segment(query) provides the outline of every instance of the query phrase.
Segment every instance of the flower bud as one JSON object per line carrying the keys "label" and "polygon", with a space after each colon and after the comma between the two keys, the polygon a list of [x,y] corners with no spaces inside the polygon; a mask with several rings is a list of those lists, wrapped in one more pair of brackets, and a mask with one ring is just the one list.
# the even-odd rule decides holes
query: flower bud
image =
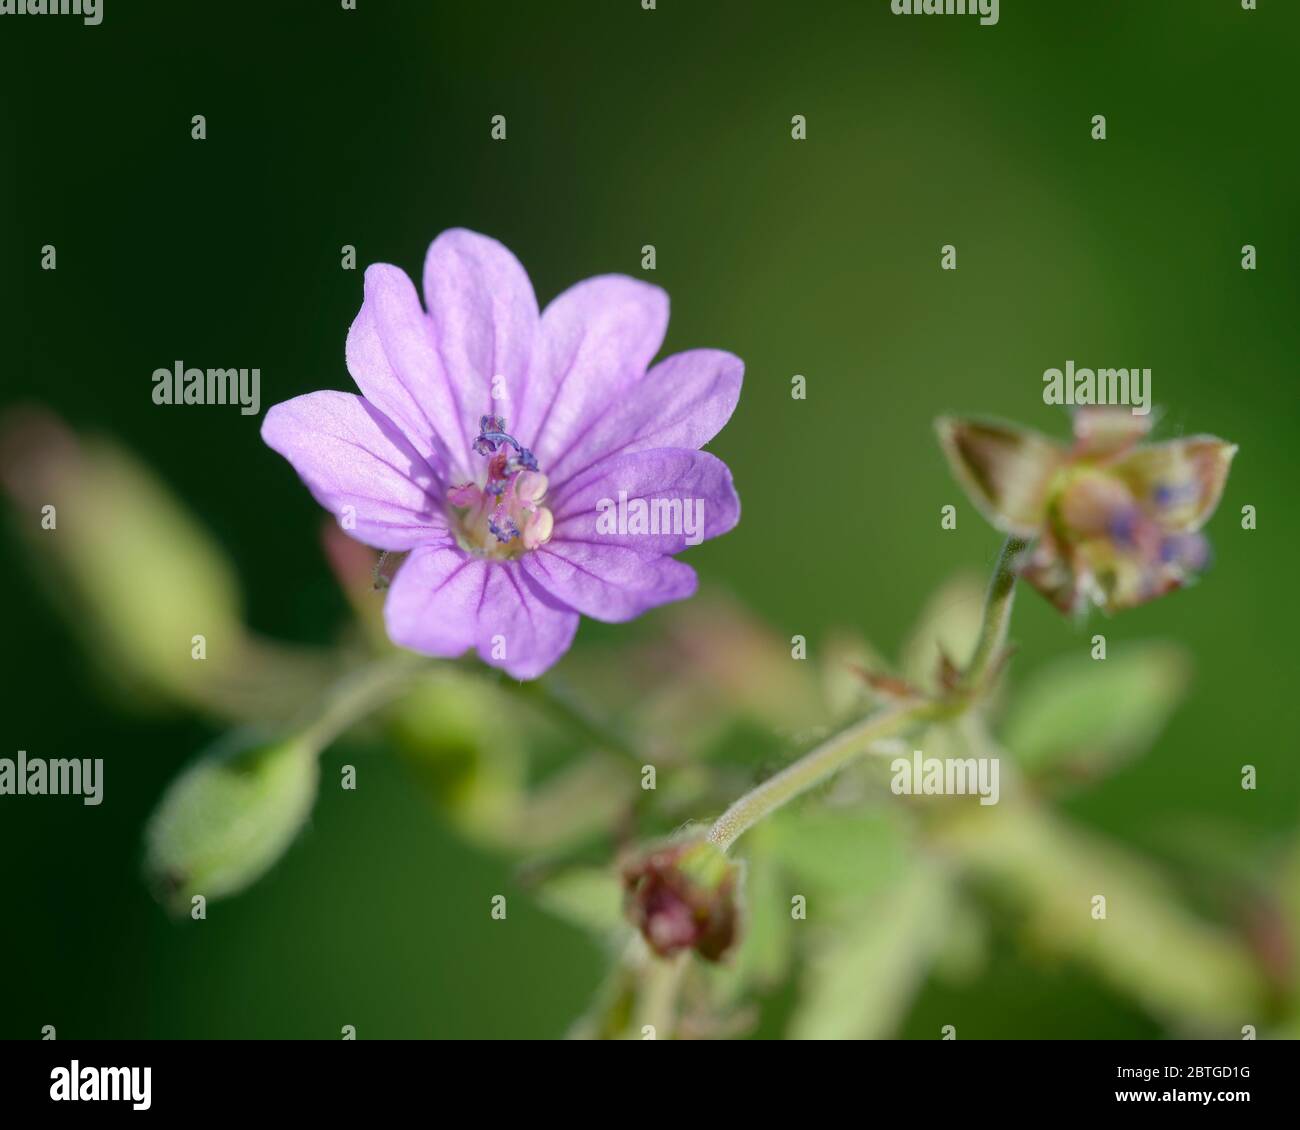
{"label": "flower bud", "polygon": [[308,820],[317,793],[319,773],[316,745],[302,734],[268,738],[251,729],[231,732],[170,785],[151,817],[147,829],[146,873],[159,899],[176,913],[188,909],[194,894],[213,899],[238,893],[262,876],[285,853]]}
{"label": "flower bud", "polygon": [[738,866],[729,860],[718,847],[703,839],[668,843],[628,861],[623,867],[626,913],[654,952],[664,959],[691,948],[707,961],[718,961],[731,948],[738,934]]}

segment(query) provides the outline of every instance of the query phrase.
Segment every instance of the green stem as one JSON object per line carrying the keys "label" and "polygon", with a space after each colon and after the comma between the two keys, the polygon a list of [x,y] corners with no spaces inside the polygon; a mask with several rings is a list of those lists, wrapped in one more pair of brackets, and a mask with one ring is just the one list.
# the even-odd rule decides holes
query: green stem
{"label": "green stem", "polygon": [[953,697],[944,700],[914,699],[882,709],[846,728],[733,803],[712,826],[707,839],[726,852],[741,834],[764,817],[825,780],[868,751],[876,743],[930,721],[959,716],[974,702],[990,677],[1005,642],[1013,600],[1015,580],[1014,562],[1027,543],[1015,537],[1008,539],[1001,550],[986,597],[980,631],[972,657],[964,669]]}
{"label": "green stem", "polygon": [[653,1039],[672,1039],[676,1027],[678,998],[687,966],[685,952],[667,960],[651,960],[643,979],[638,1021],[633,1037],[644,1038],[644,1030],[647,1026],[653,1029]]}
{"label": "green stem", "polygon": [[748,828],[790,800],[817,785],[866,752],[873,743],[895,735],[937,712],[936,703],[916,700],[905,705],[881,710],[850,726],[755,788],[731,805],[712,826],[707,838],[725,852]]}
{"label": "green stem", "polygon": [[1003,652],[1013,606],[1016,576],[1013,564],[1029,543],[1025,540],[1012,536],[1006,540],[1001,550],[987,591],[980,630],[972,656],[963,671],[958,686],[959,690],[967,694],[976,693],[989,677]]}
{"label": "green stem", "polygon": [[[423,656],[402,652],[350,672],[328,691],[323,706],[314,707],[314,717],[299,731],[302,739],[318,750],[324,749],[342,733],[367,715],[386,705],[405,691],[416,678],[430,675],[437,670],[437,664]],[[592,716],[565,692],[539,680],[524,683],[502,676],[500,685],[525,700],[542,708],[598,748],[616,752],[638,761],[642,760],[632,743]]]}
{"label": "green stem", "polygon": [[351,672],[332,687],[320,712],[301,732],[301,738],[318,752],[324,750],[344,731],[377,709],[387,704],[404,692],[415,678],[431,670],[432,664],[427,658],[409,653],[400,653]]}
{"label": "green stem", "polygon": [[594,717],[557,683],[552,680],[536,680],[520,682],[507,676],[501,676],[501,686],[522,699],[544,710],[560,722],[578,733],[595,747],[617,753],[641,763],[644,759],[631,742],[602,721]]}

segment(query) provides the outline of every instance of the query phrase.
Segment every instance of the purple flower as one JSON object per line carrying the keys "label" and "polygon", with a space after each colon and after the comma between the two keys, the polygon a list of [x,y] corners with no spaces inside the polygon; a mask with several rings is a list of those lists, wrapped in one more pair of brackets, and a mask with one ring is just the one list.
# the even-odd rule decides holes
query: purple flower
{"label": "purple flower", "polygon": [[347,336],[346,364],[363,395],[322,390],[271,407],[261,430],[266,443],[289,460],[318,501],[358,540],[382,550],[410,551],[388,592],[384,617],[393,642],[425,654],[452,658],[474,647],[484,661],[522,679],[538,677],[570,647],[581,614],[612,623],[695,593],[696,574],[672,555],[735,526],[740,507],[727,465],[700,449],[730,418],[739,396],[744,364],[731,354],[706,348],[673,355],[646,370],[663,343],[669,300],[661,289],[618,274],[589,278],[559,295],[540,313],[527,273],[504,245],[482,235],[455,228],[437,237],[424,260],[424,307],[408,275],[391,265],[372,265],[365,274],[364,303]]}

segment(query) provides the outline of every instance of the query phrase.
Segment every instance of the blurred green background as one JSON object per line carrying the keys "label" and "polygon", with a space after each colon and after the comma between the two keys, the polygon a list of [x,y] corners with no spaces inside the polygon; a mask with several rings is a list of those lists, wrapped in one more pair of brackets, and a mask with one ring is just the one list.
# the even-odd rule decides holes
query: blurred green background
{"label": "blurred green background", "polygon": [[[999,542],[950,481],[930,425],[941,412],[998,414],[1063,437],[1069,420],[1041,400],[1041,372],[1065,364],[1151,367],[1162,436],[1211,431],[1242,447],[1210,533],[1217,560],[1202,585],[1104,624],[1075,628],[1030,591],[1018,603],[1016,666],[1086,649],[1093,630],[1112,641],[1174,638],[1196,657],[1194,691],[1150,755],[1068,802],[1074,817],[1193,875],[1177,845],[1206,828],[1246,859],[1260,861],[1297,827],[1295,526],[1296,360],[1300,353],[1300,157],[1293,128],[1300,5],[1269,0],[1244,13],[1236,0],[1058,3],[1003,0],[995,28],[968,18],[892,17],[887,0],[658,0],[436,3],[229,0],[219,5],[107,0],[103,26],[31,16],[0,21],[0,308],[5,311],[4,401],[45,404],[77,428],[114,435],[158,471],[218,538],[238,569],[252,626],[287,641],[330,642],[347,610],[319,548],[320,510],[236,408],[154,406],[150,373],[173,363],[261,368],[263,406],[317,388],[350,388],[342,345],[361,298],[361,273],[340,270],[340,246],[418,274],[428,242],[445,227],[466,226],[499,237],[526,265],[542,302],[592,273],[642,274],[668,290],[674,307],[665,352],[710,345],[735,351],[748,366],[740,409],[711,447],[732,466],[745,511],[737,531],[689,554],[707,583],[732,591],[784,636],[807,634],[813,654],[837,624],[855,627],[893,654],[928,593],[958,568],[988,569]],[[586,1004],[604,969],[598,946],[518,897],[505,930],[485,913],[487,892],[515,890],[511,863],[470,849],[434,814],[393,759],[354,741],[325,755],[326,779],[346,760],[365,766],[365,789],[324,789],[308,832],[265,880],[195,923],[167,919],[140,881],[141,827],[166,784],[218,731],[186,716],[124,707],[108,692],[12,539],[5,554],[5,755],[104,757],[107,797],[99,809],[65,798],[0,799],[1,1037],[36,1038],[47,1023],[63,1037],[335,1037],[344,1023],[364,1037],[558,1037]],[[974,1036],[1144,1036],[1158,1032],[1153,1020],[1076,969],[1033,962],[1000,944],[986,976],[967,987],[927,984],[902,1032],[930,1038],[947,1022]],[[578,650],[626,632],[583,621]],[[959,529],[940,531],[939,508],[958,504]],[[939,271],[940,246],[957,246],[959,270]],[[1259,270],[1240,270],[1242,244],[1258,246]],[[58,271],[38,269],[43,244],[57,245]],[[1089,139],[1092,114],[1107,115],[1108,140]],[[790,140],[791,115],[807,116],[808,141]],[[1238,786],[1245,762],[1259,767],[1256,792]],[[640,272],[642,245],[656,245],[658,270]],[[508,140],[490,141],[489,120],[507,116]],[[791,375],[807,376],[808,400],[791,400]],[[1258,507],[1259,529],[1240,529],[1242,505]],[[191,141],[190,116],[202,113],[209,138]]]}

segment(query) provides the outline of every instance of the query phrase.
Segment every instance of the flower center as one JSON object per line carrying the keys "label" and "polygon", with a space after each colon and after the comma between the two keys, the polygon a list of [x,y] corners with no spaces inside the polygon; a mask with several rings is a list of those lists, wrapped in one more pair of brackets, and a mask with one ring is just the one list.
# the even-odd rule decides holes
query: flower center
{"label": "flower center", "polygon": [[486,480],[483,485],[473,481],[453,486],[447,492],[448,505],[455,524],[457,540],[463,549],[478,556],[500,560],[514,559],[548,541],[553,531],[553,513],[541,504],[548,488],[548,477],[539,471],[535,456],[506,431],[506,422],[501,417],[486,415],[481,417],[479,434],[473,444],[475,452],[487,458]]}

